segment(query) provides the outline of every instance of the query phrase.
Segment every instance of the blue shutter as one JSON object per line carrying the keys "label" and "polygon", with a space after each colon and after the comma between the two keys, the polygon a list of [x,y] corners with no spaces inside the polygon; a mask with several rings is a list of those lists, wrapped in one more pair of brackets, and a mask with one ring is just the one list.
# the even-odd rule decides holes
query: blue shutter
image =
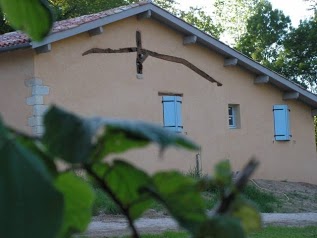
{"label": "blue shutter", "polygon": [[178,96],[175,97],[176,114],[176,123],[177,129],[176,127],[177,131],[176,129],[177,132],[182,132],[183,127],[182,124],[182,97]]}
{"label": "blue shutter", "polygon": [[164,96],[162,97],[163,107],[163,115],[164,127],[172,131],[181,132],[182,130],[182,119],[181,110],[182,98],[179,96]]}
{"label": "blue shutter", "polygon": [[290,130],[289,113],[289,109],[287,105],[275,105],[273,106],[274,122],[274,132],[275,140],[280,141],[286,141],[290,140],[291,135],[290,134]]}

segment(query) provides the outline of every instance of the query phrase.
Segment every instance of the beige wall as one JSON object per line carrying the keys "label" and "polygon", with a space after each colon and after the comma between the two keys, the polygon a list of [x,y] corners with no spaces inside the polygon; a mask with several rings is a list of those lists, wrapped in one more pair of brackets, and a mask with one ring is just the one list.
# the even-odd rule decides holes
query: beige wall
{"label": "beige wall", "polygon": [[27,125],[27,119],[32,113],[31,107],[26,105],[26,98],[30,96],[30,89],[25,86],[24,81],[33,77],[33,54],[32,50],[18,50],[13,52],[1,53],[0,56],[0,113],[3,118],[5,122],[11,126],[18,128],[26,132],[30,132],[30,129]]}
{"label": "beige wall", "polygon": [[[211,172],[214,164],[221,159],[231,159],[234,170],[239,170],[253,154],[261,161],[261,166],[256,175],[259,178],[282,180],[303,181],[317,183],[317,161],[314,140],[313,119],[310,114],[310,108],[299,101],[283,101],[281,92],[271,85],[253,85],[255,75],[239,67],[223,68],[223,57],[198,45],[183,46],[182,35],[152,20],[138,21],[135,17],[106,26],[102,35],[90,37],[85,33],[52,44],[52,52],[35,56],[35,76],[41,78],[50,88],[50,95],[45,97],[46,103],[54,103],[86,116],[98,115],[107,117],[118,118],[140,119],[162,124],[162,104],[159,92],[183,93],[183,106],[182,110],[184,133],[202,146],[202,158],[204,172]],[[219,81],[223,83],[223,87],[217,87],[184,66],[148,57],[144,65],[144,80],[136,80],[135,53],[125,54],[96,54],[81,56],[83,52],[93,47],[110,48],[135,47],[135,30],[142,31],[143,47],[161,53],[182,57],[190,61]],[[134,163],[149,170],[175,168],[187,171],[195,166],[195,153],[171,149],[167,152],[164,160],[158,159],[157,147],[147,148],[145,153],[134,151],[128,153]],[[274,104],[288,104],[291,110],[291,125],[293,137],[290,142],[280,142],[274,141],[272,108]],[[240,104],[241,129],[228,129],[228,104]]]}

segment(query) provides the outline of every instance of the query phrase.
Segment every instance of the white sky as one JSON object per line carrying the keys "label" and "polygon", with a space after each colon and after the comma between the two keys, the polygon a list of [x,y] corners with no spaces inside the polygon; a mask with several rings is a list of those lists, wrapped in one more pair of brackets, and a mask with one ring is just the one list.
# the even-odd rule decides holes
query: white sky
{"label": "white sky", "polygon": [[[293,24],[293,26],[297,26],[299,23],[300,19],[303,19],[308,17],[313,13],[306,10],[309,6],[309,3],[305,2],[302,0],[270,0],[273,6],[273,8],[277,8],[283,11],[285,15],[286,15],[290,16]],[[211,11],[212,5],[213,0],[178,0],[176,1],[180,3],[181,8],[187,9],[190,6],[194,6],[205,7],[206,11]]]}

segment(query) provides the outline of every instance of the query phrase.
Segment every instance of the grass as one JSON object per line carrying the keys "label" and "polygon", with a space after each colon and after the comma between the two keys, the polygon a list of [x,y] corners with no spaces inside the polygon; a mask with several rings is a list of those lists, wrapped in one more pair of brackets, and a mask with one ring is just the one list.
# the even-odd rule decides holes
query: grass
{"label": "grass", "polygon": [[[275,196],[270,193],[264,192],[252,185],[248,185],[243,192],[244,196],[256,204],[260,212],[264,212],[269,213],[274,212],[274,208],[281,204],[281,201],[276,198]],[[112,200],[99,188],[95,188],[96,198],[93,210],[93,215],[97,215],[101,213],[106,214],[120,214],[120,210]],[[218,200],[219,192],[215,190],[211,192],[209,191],[203,192],[203,196],[207,209],[212,209],[216,204]],[[157,211],[164,211],[164,207],[157,203],[153,203],[152,208]]]}
{"label": "grass", "polygon": [[251,235],[250,238],[312,238],[317,237],[317,227],[315,226],[311,226],[309,227],[268,227],[257,233]]}
{"label": "grass", "polygon": [[[260,212],[271,213],[275,211],[275,207],[281,206],[282,201],[280,200],[271,193],[261,190],[252,184],[250,184],[243,190],[243,195],[248,199],[254,202],[258,208]],[[96,199],[95,204],[93,210],[93,214],[97,215],[101,213],[106,214],[120,214],[121,212],[114,202],[98,187],[94,186],[96,194]],[[202,193],[207,209],[211,210],[216,204],[218,200],[219,196],[219,189],[212,187],[206,191]],[[165,208],[160,204],[154,202],[151,208],[157,211],[161,211],[166,212]],[[190,170],[186,175],[195,178],[203,177],[205,175],[198,175],[194,170]]]}
{"label": "grass", "polygon": [[116,205],[107,195],[103,190],[97,187],[94,188],[96,197],[93,209],[93,215],[97,215],[101,213],[117,215],[115,214],[121,214],[121,212],[119,208]]}
{"label": "grass", "polygon": [[265,192],[259,189],[253,185],[249,185],[244,189],[243,193],[245,197],[254,202],[257,206],[260,212],[270,213],[274,212],[274,208],[280,205],[281,205],[282,201],[280,200],[271,193]]}
{"label": "grass", "polygon": [[[308,227],[269,227],[265,228],[261,231],[250,235],[249,238],[313,238],[317,237],[317,227],[315,226],[312,226]],[[183,232],[166,232],[162,234],[154,234],[142,235],[142,238],[188,238],[190,237],[187,233]]]}

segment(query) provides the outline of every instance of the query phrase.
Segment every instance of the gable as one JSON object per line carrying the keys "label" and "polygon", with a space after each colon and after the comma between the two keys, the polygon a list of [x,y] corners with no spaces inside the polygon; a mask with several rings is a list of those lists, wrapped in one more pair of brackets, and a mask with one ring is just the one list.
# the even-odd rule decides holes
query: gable
{"label": "gable", "polygon": [[[54,28],[52,34],[41,42],[32,42],[28,44],[33,48],[36,49],[40,52],[43,50],[45,52],[50,50],[50,44],[57,41],[85,32],[89,32],[93,35],[100,30],[102,26],[125,19],[132,16],[138,16],[138,18],[150,18],[154,19],[176,31],[181,33],[189,41],[206,47],[224,56],[225,58],[224,65],[238,65],[243,67],[255,74],[255,83],[269,83],[281,89],[284,93],[283,97],[286,99],[298,99],[312,107],[312,109],[317,108],[317,96],[309,92],[297,85],[291,82],[282,76],[268,69],[233,49],[223,43],[208,35],[150,2],[146,1],[110,10],[100,14],[94,14],[87,16],[73,19],[74,24],[66,24],[66,26],[61,25]],[[26,47],[24,41],[21,46]],[[6,48],[1,47],[0,50],[5,50]],[[13,48],[17,48],[16,44]],[[317,111],[313,111],[314,115]],[[6,49],[11,49],[10,47]]]}

